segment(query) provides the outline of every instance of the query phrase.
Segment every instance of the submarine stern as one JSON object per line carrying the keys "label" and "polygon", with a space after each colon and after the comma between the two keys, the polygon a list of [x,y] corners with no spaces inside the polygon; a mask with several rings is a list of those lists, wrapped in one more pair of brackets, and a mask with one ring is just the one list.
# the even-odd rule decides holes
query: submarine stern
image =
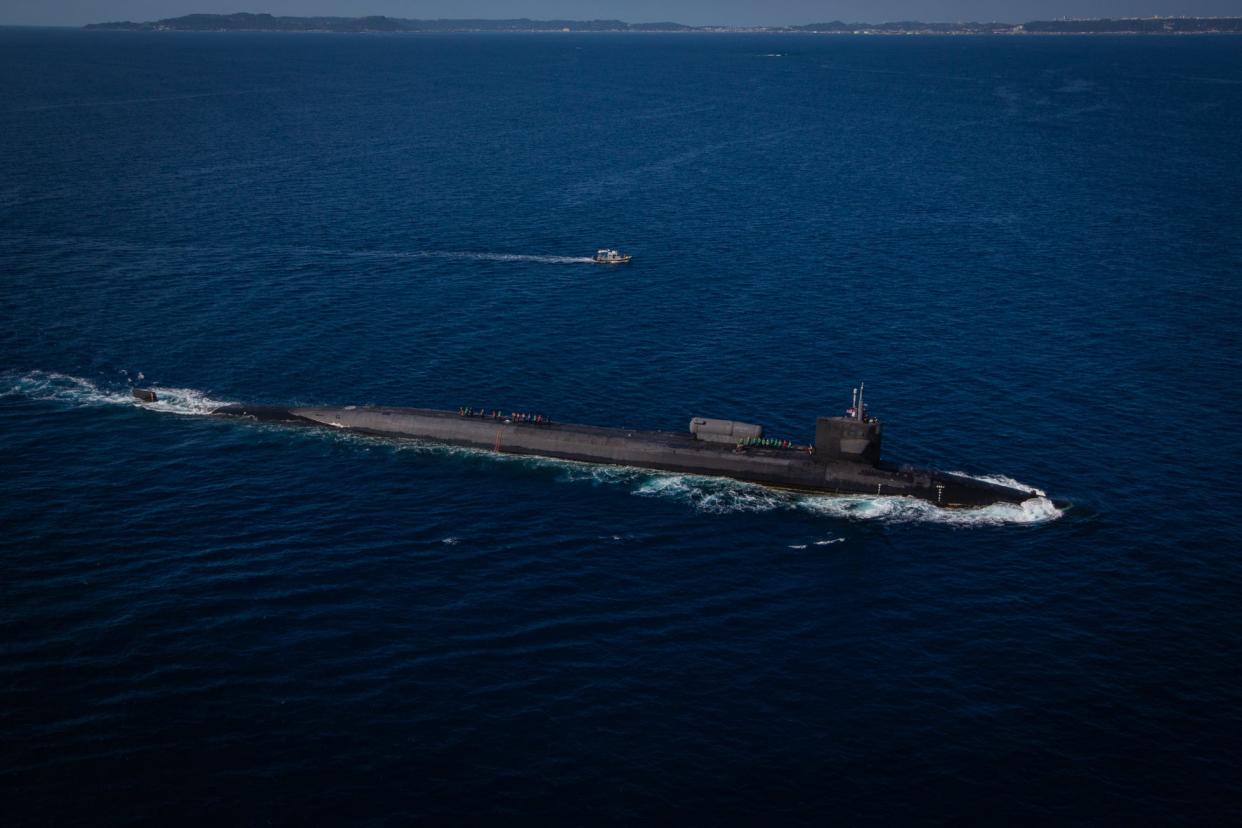
{"label": "submarine stern", "polygon": [[277,406],[245,404],[228,404],[212,410],[211,415],[216,416],[227,416],[252,419],[262,422],[285,423],[313,425],[317,423],[304,417],[299,416],[290,409],[285,407]]}

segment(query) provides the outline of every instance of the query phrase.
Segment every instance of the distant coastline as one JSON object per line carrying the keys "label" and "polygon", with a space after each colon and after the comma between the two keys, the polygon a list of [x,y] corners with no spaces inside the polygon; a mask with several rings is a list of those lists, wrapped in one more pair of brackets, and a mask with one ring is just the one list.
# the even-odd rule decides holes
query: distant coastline
{"label": "distant coastline", "polygon": [[123,21],[87,24],[85,30],[134,31],[402,33],[467,32],[757,32],[844,35],[1066,35],[1112,34],[1125,35],[1242,33],[1242,17],[1220,18],[1173,17],[1139,18],[1068,19],[1019,23],[990,22],[940,23],[905,21],[878,23],[850,23],[838,21],[779,27],[690,26],[671,22],[631,23],[615,20],[458,19],[417,20],[378,16],[358,17],[294,17],[257,13],[194,14],[148,22]]}

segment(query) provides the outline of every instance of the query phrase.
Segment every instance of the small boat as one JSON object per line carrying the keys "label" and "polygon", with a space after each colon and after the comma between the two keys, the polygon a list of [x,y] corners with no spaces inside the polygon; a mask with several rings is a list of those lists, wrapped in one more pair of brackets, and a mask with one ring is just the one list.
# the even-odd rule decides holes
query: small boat
{"label": "small boat", "polygon": [[621,264],[630,262],[633,256],[622,254],[618,251],[614,249],[599,249],[593,258],[593,263],[608,264]]}

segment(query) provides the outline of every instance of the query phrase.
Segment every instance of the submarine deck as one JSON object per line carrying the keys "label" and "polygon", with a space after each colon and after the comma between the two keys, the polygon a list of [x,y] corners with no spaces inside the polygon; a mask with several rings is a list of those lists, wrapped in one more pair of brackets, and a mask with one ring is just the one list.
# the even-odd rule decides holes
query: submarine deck
{"label": "submarine deck", "polygon": [[[554,421],[536,422],[515,420],[510,416],[495,417],[459,414],[449,410],[386,406],[347,406],[343,407],[325,407],[289,408],[290,412],[298,416],[306,416],[310,412],[345,411],[373,413],[385,417],[411,417],[435,419],[456,423],[470,423],[506,428],[529,429],[531,434],[544,433],[571,434],[598,439],[639,440],[649,445],[657,445],[672,449],[688,449],[734,455],[740,454],[802,460],[810,457],[809,446],[790,443],[790,447],[754,446],[738,447],[737,443],[698,440],[691,432],[656,430],[627,427],[611,427]],[[382,431],[394,432],[400,429],[399,423],[393,423],[394,428]]]}
{"label": "submarine deck", "polygon": [[838,494],[887,494],[916,496],[944,506],[978,506],[1000,501],[1021,502],[1035,493],[928,469],[882,463],[876,465],[818,458],[806,447],[737,447],[736,443],[702,441],[690,433],[551,422],[527,422],[508,417],[482,417],[435,409],[377,406],[322,406],[290,407],[231,405],[217,409],[216,414],[253,417],[260,420],[324,426],[369,434],[473,447],[500,452],[731,478],[784,488]]}

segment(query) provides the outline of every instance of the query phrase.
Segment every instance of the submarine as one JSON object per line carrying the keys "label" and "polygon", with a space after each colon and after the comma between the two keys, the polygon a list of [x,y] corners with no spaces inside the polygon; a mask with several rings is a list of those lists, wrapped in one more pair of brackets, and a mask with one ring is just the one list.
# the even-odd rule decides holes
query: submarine
{"label": "submarine", "polygon": [[[282,407],[269,405],[231,404],[214,409],[212,415],[296,426],[338,429],[373,436],[415,440],[513,454],[726,478],[783,489],[820,494],[902,496],[918,498],[946,508],[982,507],[999,503],[1021,504],[1044,493],[936,470],[889,463],[881,460],[882,422],[868,413],[862,384],[852,393],[852,405],[843,416],[821,416],[816,419],[814,443],[804,444],[765,437],[763,425],[693,416],[686,431],[652,431],[554,422],[543,415],[462,408],[456,411],[367,405]],[[150,403],[158,397],[155,390],[134,388],[134,397]]]}

